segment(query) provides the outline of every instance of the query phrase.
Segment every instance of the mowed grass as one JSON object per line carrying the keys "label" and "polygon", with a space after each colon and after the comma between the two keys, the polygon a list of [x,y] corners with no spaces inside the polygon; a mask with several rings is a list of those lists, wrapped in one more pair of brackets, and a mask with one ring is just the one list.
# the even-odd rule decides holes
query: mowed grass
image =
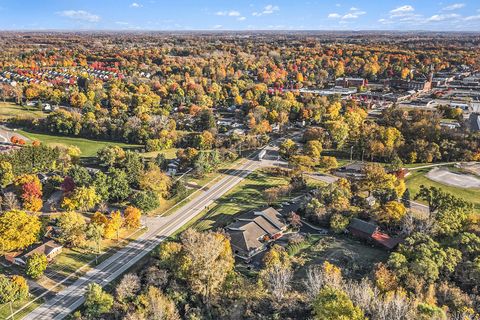
{"label": "mowed grass", "polygon": [[46,117],[46,113],[39,109],[35,107],[27,106],[21,106],[13,103],[5,102],[0,102],[0,120],[3,120],[16,117],[21,118],[41,118]]}
{"label": "mowed grass", "polygon": [[[268,205],[267,204],[262,194],[265,189],[282,185],[286,185],[290,182],[287,177],[282,177],[274,176],[262,170],[258,170],[249,175],[240,183],[197,216],[196,221],[192,222],[195,229],[204,230],[224,227],[233,221],[235,215],[255,209],[259,209]],[[278,200],[278,202],[285,201],[289,198],[288,196]]]}
{"label": "mowed grass", "polygon": [[411,171],[411,173],[406,179],[406,184],[410,191],[412,198],[419,192],[421,184],[427,187],[435,187],[440,188],[444,191],[450,193],[467,201],[473,204],[476,213],[480,215],[480,189],[476,189],[472,188],[471,189],[461,188],[445,185],[428,179],[425,175],[434,168],[426,168],[422,169]]}
{"label": "mowed grass", "polygon": [[32,140],[37,140],[48,145],[53,147],[58,146],[65,146],[72,145],[78,147],[81,151],[81,157],[91,157],[96,156],[97,152],[101,149],[107,146],[117,146],[121,147],[125,149],[133,149],[142,147],[141,145],[129,144],[116,142],[106,141],[93,140],[82,138],[61,136],[48,134],[27,132],[23,130],[18,130],[17,132]]}
{"label": "mowed grass", "polygon": [[[8,319],[21,319],[25,316],[31,312],[40,305],[43,301],[44,300],[40,299],[33,302],[15,315],[13,318],[11,317]],[[0,319],[7,319],[11,314],[11,312],[9,304],[0,304]],[[13,312],[15,312],[26,305],[28,303],[32,301],[33,300],[26,300],[22,301],[18,301],[13,303],[12,306]]]}
{"label": "mowed grass", "polygon": [[165,158],[169,160],[174,159],[177,157],[176,154],[178,149],[176,148],[170,148],[172,149],[161,150],[163,151],[158,151],[146,152],[141,155],[145,157],[146,158],[156,158],[158,154],[163,154]]}

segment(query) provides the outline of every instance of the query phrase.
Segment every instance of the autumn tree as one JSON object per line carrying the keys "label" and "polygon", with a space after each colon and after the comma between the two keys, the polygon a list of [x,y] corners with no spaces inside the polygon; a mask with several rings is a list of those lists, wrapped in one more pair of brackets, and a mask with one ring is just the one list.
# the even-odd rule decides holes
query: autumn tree
{"label": "autumn tree", "polygon": [[406,215],[407,211],[405,207],[401,202],[395,201],[390,201],[377,210],[375,217],[379,222],[384,223],[388,225],[395,224],[399,223],[403,218]]}
{"label": "autumn tree", "polygon": [[95,283],[88,284],[88,287],[85,296],[85,311],[86,315],[93,318],[109,312],[113,305],[114,300],[112,296],[104,291],[101,286]]}
{"label": "autumn tree", "polygon": [[138,228],[141,226],[141,220],[140,222],[141,216],[141,212],[139,209],[132,206],[129,206],[125,209],[124,214],[124,222],[125,226],[129,229],[133,229]]}
{"label": "autumn tree", "polygon": [[78,247],[82,246],[85,242],[86,238],[85,231],[86,227],[86,223],[85,219],[82,214],[75,212],[66,212],[61,214],[58,218],[57,226],[61,230],[59,238],[60,242],[68,246],[74,247]]}
{"label": "autumn tree", "polygon": [[165,174],[159,167],[153,164],[150,164],[147,170],[140,176],[139,181],[139,185],[141,190],[154,192],[160,197],[166,197],[171,187],[171,181],[170,177]]}
{"label": "autumn tree", "polygon": [[12,165],[10,162],[6,161],[0,161],[0,184],[3,188],[13,182],[14,178],[13,169],[12,170]]}
{"label": "autumn tree", "polygon": [[4,212],[0,215],[0,247],[4,253],[25,248],[37,241],[40,232],[41,224],[38,217],[19,210],[14,210],[10,211]]}
{"label": "autumn tree", "polygon": [[109,218],[105,225],[105,227],[104,236],[109,239],[112,239],[116,237],[117,240],[119,240],[119,233],[124,223],[123,217],[119,211],[115,211],[111,213]]}
{"label": "autumn tree", "polygon": [[366,319],[363,312],[359,307],[355,306],[345,292],[341,290],[328,287],[324,287],[318,294],[313,303],[313,311],[315,319],[324,320],[336,320],[340,319],[361,320]]}
{"label": "autumn tree", "polygon": [[39,253],[35,253],[28,257],[26,262],[25,271],[26,275],[27,275],[33,279],[37,279],[41,277],[44,273],[47,267],[48,261],[47,263],[47,258],[45,254]]}

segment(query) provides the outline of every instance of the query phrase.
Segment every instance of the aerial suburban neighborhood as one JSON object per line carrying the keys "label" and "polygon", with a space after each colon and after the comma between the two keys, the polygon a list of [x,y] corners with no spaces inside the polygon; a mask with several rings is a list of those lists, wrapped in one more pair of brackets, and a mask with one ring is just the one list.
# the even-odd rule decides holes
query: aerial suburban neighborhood
{"label": "aerial suburban neighborhood", "polygon": [[437,3],[430,1],[363,3],[341,0],[336,3],[288,2],[244,4],[186,0],[168,4],[158,1],[20,1],[0,2],[0,46],[0,319],[151,320],[197,319],[458,320],[480,320],[480,6],[477,2]]}

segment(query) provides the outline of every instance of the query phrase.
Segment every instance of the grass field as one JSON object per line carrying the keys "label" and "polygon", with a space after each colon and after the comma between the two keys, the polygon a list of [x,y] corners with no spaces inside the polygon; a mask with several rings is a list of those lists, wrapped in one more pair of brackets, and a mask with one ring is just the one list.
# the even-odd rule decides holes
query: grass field
{"label": "grass field", "polygon": [[23,118],[43,118],[47,114],[40,110],[35,107],[22,106],[7,102],[0,102],[0,120],[3,120],[16,117]]}
{"label": "grass field", "polygon": [[146,152],[141,155],[145,157],[146,158],[155,158],[158,154],[162,154],[164,155],[166,159],[170,160],[171,159],[175,159],[176,157],[177,148],[173,148],[169,149],[160,151]]}
{"label": "grass field", "polygon": [[435,187],[440,188],[446,192],[450,193],[463,199],[474,204],[475,209],[476,213],[480,213],[480,189],[469,189],[459,188],[442,184],[428,179],[425,175],[433,168],[427,168],[423,169],[419,169],[411,172],[411,173],[406,179],[406,184],[410,191],[412,198],[417,194],[422,184],[428,187]]}
{"label": "grass field", "polygon": [[115,145],[126,149],[130,148],[131,149],[142,147],[139,145],[129,144],[116,142],[92,140],[83,138],[70,137],[28,132],[22,130],[18,130],[17,132],[32,140],[37,140],[50,146],[71,145],[76,146],[82,151],[81,157],[91,157],[96,155],[97,151],[106,146],[110,146]]}
{"label": "grass field", "polygon": [[[42,301],[37,300],[24,309],[20,312],[16,314],[13,318],[10,317],[10,319],[22,319],[25,316],[32,311],[42,303]],[[11,314],[10,310],[10,306],[7,304],[1,304],[0,307],[0,319],[7,319],[10,315]],[[31,301],[32,300],[28,300],[24,301],[19,301],[12,304],[12,308],[14,312],[22,307]]]}

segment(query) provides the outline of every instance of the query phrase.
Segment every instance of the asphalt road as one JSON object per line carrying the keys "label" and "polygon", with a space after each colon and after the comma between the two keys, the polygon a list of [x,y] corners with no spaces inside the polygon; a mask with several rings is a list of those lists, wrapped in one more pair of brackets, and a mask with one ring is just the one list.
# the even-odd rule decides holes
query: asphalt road
{"label": "asphalt road", "polygon": [[84,303],[84,297],[88,284],[94,282],[103,286],[114,280],[151,251],[160,243],[179,229],[198,214],[244,179],[250,173],[263,165],[260,161],[248,160],[235,170],[231,171],[227,175],[204,191],[168,217],[160,217],[148,218],[146,222],[148,231],[87,273],[72,284],[41,305],[22,319],[30,320],[63,319]]}

